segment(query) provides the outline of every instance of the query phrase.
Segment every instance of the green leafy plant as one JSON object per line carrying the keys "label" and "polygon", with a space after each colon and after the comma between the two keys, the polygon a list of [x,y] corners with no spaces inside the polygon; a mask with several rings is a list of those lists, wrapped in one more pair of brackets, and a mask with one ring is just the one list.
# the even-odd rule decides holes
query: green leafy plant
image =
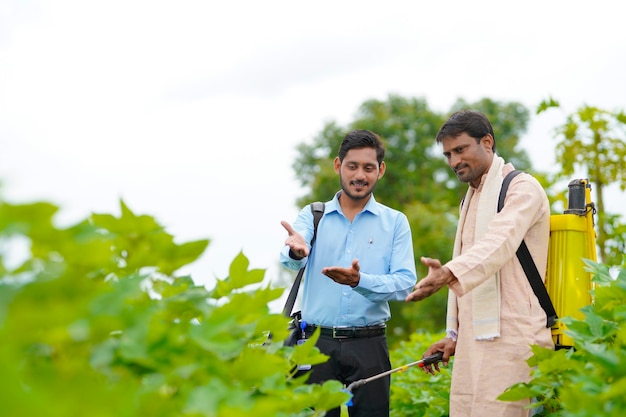
{"label": "green leafy plant", "polygon": [[[58,208],[48,203],[17,205],[1,202],[0,210],[0,367],[3,376],[0,380],[0,415],[9,417],[86,415],[93,416],[314,416],[345,403],[349,396],[336,381],[321,385],[306,385],[306,376],[297,376],[294,371],[296,363],[320,363],[328,359],[311,342],[295,347],[284,347],[281,341],[287,336],[287,318],[268,311],[268,304],[280,296],[283,290],[261,286],[264,270],[249,269],[248,259],[241,253],[232,262],[228,277],[219,281],[212,290],[196,285],[190,276],[176,276],[176,270],[198,258],[208,245],[208,239],[179,244],[150,216],[134,214],[122,201],[121,215],[95,214],[84,221],[65,229],[55,227],[53,217]],[[28,248],[16,261],[15,246]]]}
{"label": "green leafy plant", "polygon": [[626,406],[626,257],[622,265],[614,278],[608,266],[591,261],[585,260],[587,267],[594,275],[593,280],[596,286],[593,292],[594,303],[582,309],[585,316],[585,320],[578,320],[568,317],[562,319],[568,328],[567,332],[574,340],[574,349],[553,351],[533,346],[533,355],[528,362],[533,369],[532,378],[528,383],[515,384],[499,398],[508,402],[526,398],[534,398],[543,409],[540,415],[545,416],[583,417],[608,416],[623,416]]}

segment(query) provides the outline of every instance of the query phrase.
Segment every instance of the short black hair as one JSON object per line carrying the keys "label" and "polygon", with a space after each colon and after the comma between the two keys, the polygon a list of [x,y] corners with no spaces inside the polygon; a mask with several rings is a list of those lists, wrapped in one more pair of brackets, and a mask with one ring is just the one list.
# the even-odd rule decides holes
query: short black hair
{"label": "short black hair", "polygon": [[492,136],[494,144],[492,148],[495,153],[496,147],[496,141],[492,126],[486,115],[480,112],[471,110],[463,110],[453,113],[445,123],[441,127],[436,137],[436,142],[440,144],[445,137],[457,137],[463,133],[475,138],[478,143],[485,135],[489,134]]}
{"label": "short black hair", "polygon": [[348,151],[352,149],[369,148],[374,148],[376,152],[379,166],[383,161],[385,153],[385,149],[380,136],[375,133],[368,130],[353,130],[346,134],[339,148],[338,155],[340,161],[342,162]]}

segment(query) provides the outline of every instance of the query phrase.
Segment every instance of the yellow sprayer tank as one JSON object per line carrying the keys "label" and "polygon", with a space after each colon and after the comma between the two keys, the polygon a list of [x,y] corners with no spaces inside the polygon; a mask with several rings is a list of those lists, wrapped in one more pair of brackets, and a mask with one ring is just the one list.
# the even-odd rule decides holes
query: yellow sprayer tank
{"label": "yellow sprayer tank", "polygon": [[[551,215],[549,248],[547,270],[545,283],[549,294],[559,318],[570,317],[583,320],[584,316],[580,309],[592,303],[591,293],[592,285],[590,272],[585,271],[584,259],[597,261],[596,240],[593,216],[595,212],[595,208],[590,196],[590,186],[588,180],[577,179],[569,183],[569,195],[568,208],[563,214]],[[557,348],[569,347],[573,346],[573,339],[565,334],[566,326],[558,320],[552,328],[552,334],[554,342]]]}

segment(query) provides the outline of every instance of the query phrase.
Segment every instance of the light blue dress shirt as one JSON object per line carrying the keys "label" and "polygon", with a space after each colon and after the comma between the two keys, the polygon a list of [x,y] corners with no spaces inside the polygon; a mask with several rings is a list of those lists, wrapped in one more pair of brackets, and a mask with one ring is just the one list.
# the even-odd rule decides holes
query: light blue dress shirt
{"label": "light blue dress shirt", "polygon": [[[300,260],[289,258],[289,246],[283,247],[280,256],[281,263],[287,268],[295,270],[306,264],[302,293],[302,317],[307,323],[322,326],[361,326],[381,324],[390,319],[389,300],[404,300],[413,289],[416,282],[416,273],[410,226],[406,217],[403,213],[378,203],[372,194],[363,210],[356,215],[352,223],[344,216],[339,203],[340,190],[333,199],[325,204],[325,211],[318,226],[317,237],[309,256]],[[355,288],[337,283],[321,273],[322,267],[333,266],[349,267],[354,259],[358,259],[360,267],[360,282]],[[308,204],[300,212],[292,227],[309,243],[313,235],[313,217]]]}

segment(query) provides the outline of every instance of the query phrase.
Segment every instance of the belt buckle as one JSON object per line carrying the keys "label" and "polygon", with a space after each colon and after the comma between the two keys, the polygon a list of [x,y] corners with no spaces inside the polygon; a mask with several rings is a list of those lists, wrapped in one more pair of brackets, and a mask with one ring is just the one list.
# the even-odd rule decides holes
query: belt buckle
{"label": "belt buckle", "polygon": [[337,331],[345,330],[349,330],[351,328],[347,327],[333,327],[332,330],[332,337],[335,339],[346,339],[350,337],[346,334],[347,335],[341,335],[337,334]]}

